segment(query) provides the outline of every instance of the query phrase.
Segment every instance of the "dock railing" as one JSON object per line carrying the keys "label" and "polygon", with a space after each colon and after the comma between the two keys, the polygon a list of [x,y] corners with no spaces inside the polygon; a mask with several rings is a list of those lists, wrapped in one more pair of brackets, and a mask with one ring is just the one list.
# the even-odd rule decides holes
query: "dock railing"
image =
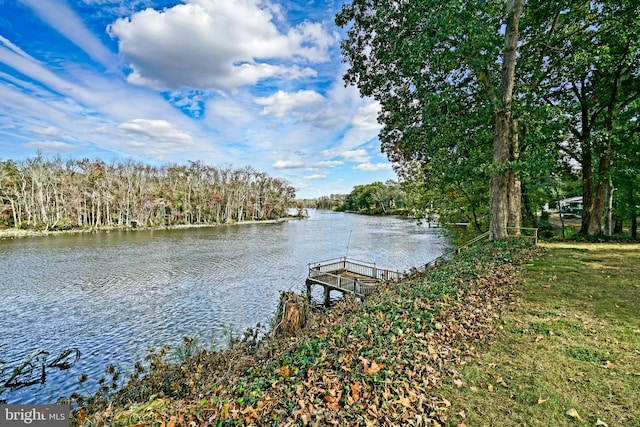
{"label": "dock railing", "polygon": [[[310,288],[313,283],[325,286],[325,303],[328,304],[329,290],[334,289],[354,293],[359,296],[367,296],[373,293],[378,282],[398,282],[417,273],[421,274],[439,265],[445,261],[489,238],[489,232],[485,232],[462,245],[426,263],[420,268],[414,269],[410,272],[403,272],[386,269],[378,268],[375,263],[354,260],[342,257],[307,264],[309,268],[307,283],[310,294]],[[509,227],[509,232],[517,229],[519,233],[512,233],[511,237],[532,239],[535,245],[538,241],[538,228],[517,228]],[[354,275],[352,278],[349,273]]]}
{"label": "dock railing", "polygon": [[[534,245],[537,245],[538,241],[538,228],[534,228],[520,227],[521,228],[513,227],[507,227],[508,232],[510,233],[510,237],[524,238],[528,238],[533,240]],[[513,234],[510,232],[514,230],[518,230],[520,232],[517,234]]]}
{"label": "dock railing", "polygon": [[378,268],[375,263],[347,259],[345,256],[340,258],[322,261],[309,264],[309,277],[312,277],[313,271],[325,272],[347,272],[370,278],[379,281],[400,281],[405,275],[403,272],[386,269]]}
{"label": "dock railing", "polygon": [[321,271],[321,269],[311,268],[309,271],[308,281],[310,279],[314,282],[322,285],[331,289],[339,290],[345,292],[351,292],[360,297],[366,297],[374,293],[376,287],[376,283],[370,283],[364,282],[356,278],[347,277],[332,273],[331,272]]}

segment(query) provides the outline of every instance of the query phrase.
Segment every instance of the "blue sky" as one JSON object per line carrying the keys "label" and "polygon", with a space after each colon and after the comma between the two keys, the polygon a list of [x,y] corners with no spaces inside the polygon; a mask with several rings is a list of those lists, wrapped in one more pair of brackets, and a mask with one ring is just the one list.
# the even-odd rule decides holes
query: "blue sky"
{"label": "blue sky", "polygon": [[199,0],[0,0],[0,160],[19,160],[34,156],[39,151],[48,156],[111,160],[132,159],[151,164],[178,163],[199,160],[212,165],[252,166],[271,175],[285,178],[296,187],[298,198],[350,192],[355,185],[396,179],[389,162],[379,149],[377,114],[380,106],[373,100],[362,98],[354,87],[345,88],[341,77],[344,71],[339,45],[342,33],[332,21],[342,1]]}

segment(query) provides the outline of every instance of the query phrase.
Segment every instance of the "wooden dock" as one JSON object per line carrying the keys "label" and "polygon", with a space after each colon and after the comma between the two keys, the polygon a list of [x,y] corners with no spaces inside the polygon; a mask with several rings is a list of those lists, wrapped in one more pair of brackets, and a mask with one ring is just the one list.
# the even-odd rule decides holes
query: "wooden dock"
{"label": "wooden dock", "polygon": [[375,263],[370,263],[361,261],[349,260],[345,257],[342,258],[310,263],[308,277],[306,281],[307,291],[310,299],[312,286],[317,285],[324,287],[324,304],[328,307],[330,299],[330,293],[332,290],[344,293],[353,293],[359,298],[363,299],[372,294],[380,283],[395,282],[402,280],[404,273],[387,269],[378,268]]}

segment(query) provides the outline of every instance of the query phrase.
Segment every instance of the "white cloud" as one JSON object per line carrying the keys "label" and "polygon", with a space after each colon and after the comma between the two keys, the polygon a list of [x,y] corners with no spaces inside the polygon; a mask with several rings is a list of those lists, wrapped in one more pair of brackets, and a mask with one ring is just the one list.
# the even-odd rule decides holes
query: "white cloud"
{"label": "white cloud", "polygon": [[73,43],[80,48],[96,61],[110,71],[116,71],[118,63],[117,57],[108,50],[95,35],[90,32],[71,8],[63,1],[23,0],[19,0],[24,4],[32,9],[42,20],[46,22],[66,37]]}
{"label": "white cloud", "polygon": [[67,153],[77,150],[79,147],[64,142],[56,141],[34,141],[28,143],[22,144],[23,147],[36,150],[40,150],[44,152],[56,153],[60,154]]}
{"label": "white cloud", "polygon": [[299,169],[305,167],[304,162],[296,160],[278,160],[271,166],[275,169]]}
{"label": "white cloud", "polygon": [[320,167],[324,167],[331,168],[340,166],[344,164],[344,162],[342,161],[322,161],[315,163],[315,166]]}
{"label": "white cloud", "polygon": [[352,162],[365,163],[369,161],[370,157],[365,149],[359,149],[355,150],[347,150],[340,155],[348,161]]}
{"label": "white cloud", "polygon": [[19,47],[17,46],[9,40],[2,36],[0,36],[0,43],[2,44],[17,54],[31,61],[36,62],[38,62],[36,60],[25,52]]}
{"label": "white cloud", "polygon": [[366,163],[360,164],[354,167],[353,169],[362,171],[366,171],[371,172],[385,170],[392,170],[392,165],[389,163],[379,163],[373,164],[368,162]]}
{"label": "white cloud", "polygon": [[30,131],[36,134],[43,136],[53,137],[57,136],[61,134],[61,130],[57,127],[53,126],[43,127],[34,127],[27,129]]}
{"label": "white cloud", "polygon": [[291,111],[318,106],[324,101],[324,97],[320,94],[311,90],[303,90],[293,93],[288,93],[281,90],[268,97],[258,98],[254,99],[256,103],[264,107],[260,114],[263,115],[272,115],[278,117],[282,117]]}
{"label": "white cloud", "polygon": [[323,174],[313,174],[315,175],[310,175],[305,177],[304,179],[309,180],[321,180],[327,178],[327,175]]}
{"label": "white cloud", "polygon": [[135,119],[118,125],[118,128],[137,140],[156,142],[168,145],[173,145],[179,147],[193,144],[193,140],[190,134],[181,130],[177,129],[169,122],[165,120]]}
{"label": "white cloud", "polygon": [[381,108],[380,104],[376,101],[374,101],[362,106],[358,108],[356,115],[353,117],[352,122],[355,128],[364,132],[379,132],[382,126],[378,123],[377,118]]}
{"label": "white cloud", "polygon": [[[276,9],[267,2],[255,0],[185,0],[185,3],[160,11],[148,8],[127,18],[120,18],[108,27],[109,35],[118,39],[120,52],[130,61],[133,71],[129,78],[132,83],[158,88],[178,89],[186,87],[208,89],[234,89],[240,86],[254,84],[261,80],[272,77],[290,79],[315,76],[317,72],[303,65],[329,60],[329,48],[337,43],[338,36],[317,23],[304,22],[284,33],[274,23]],[[286,62],[275,65],[274,60]],[[291,61],[300,62],[301,66]]]}

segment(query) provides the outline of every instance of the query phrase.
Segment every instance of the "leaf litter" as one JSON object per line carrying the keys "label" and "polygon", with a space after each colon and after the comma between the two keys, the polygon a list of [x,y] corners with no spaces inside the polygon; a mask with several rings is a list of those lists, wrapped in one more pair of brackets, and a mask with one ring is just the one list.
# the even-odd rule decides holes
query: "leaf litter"
{"label": "leaf litter", "polygon": [[[451,403],[438,394],[437,387],[445,381],[464,388],[457,369],[476,354],[477,345],[495,337],[494,322],[517,292],[516,271],[539,250],[522,241],[515,240],[510,242],[488,243],[463,253],[435,269],[419,273],[404,283],[386,285],[363,304],[348,296],[332,309],[319,312],[309,311],[304,327],[293,336],[283,337],[249,330],[242,339],[224,351],[199,351],[179,365],[165,361],[163,352],[149,355],[149,370],[136,376],[120,389],[87,397],[73,396],[71,400],[75,407],[73,424],[85,426],[152,425],[176,426],[225,425],[282,425],[442,426],[448,422]],[[494,382],[507,389],[507,384],[501,377]]]}

